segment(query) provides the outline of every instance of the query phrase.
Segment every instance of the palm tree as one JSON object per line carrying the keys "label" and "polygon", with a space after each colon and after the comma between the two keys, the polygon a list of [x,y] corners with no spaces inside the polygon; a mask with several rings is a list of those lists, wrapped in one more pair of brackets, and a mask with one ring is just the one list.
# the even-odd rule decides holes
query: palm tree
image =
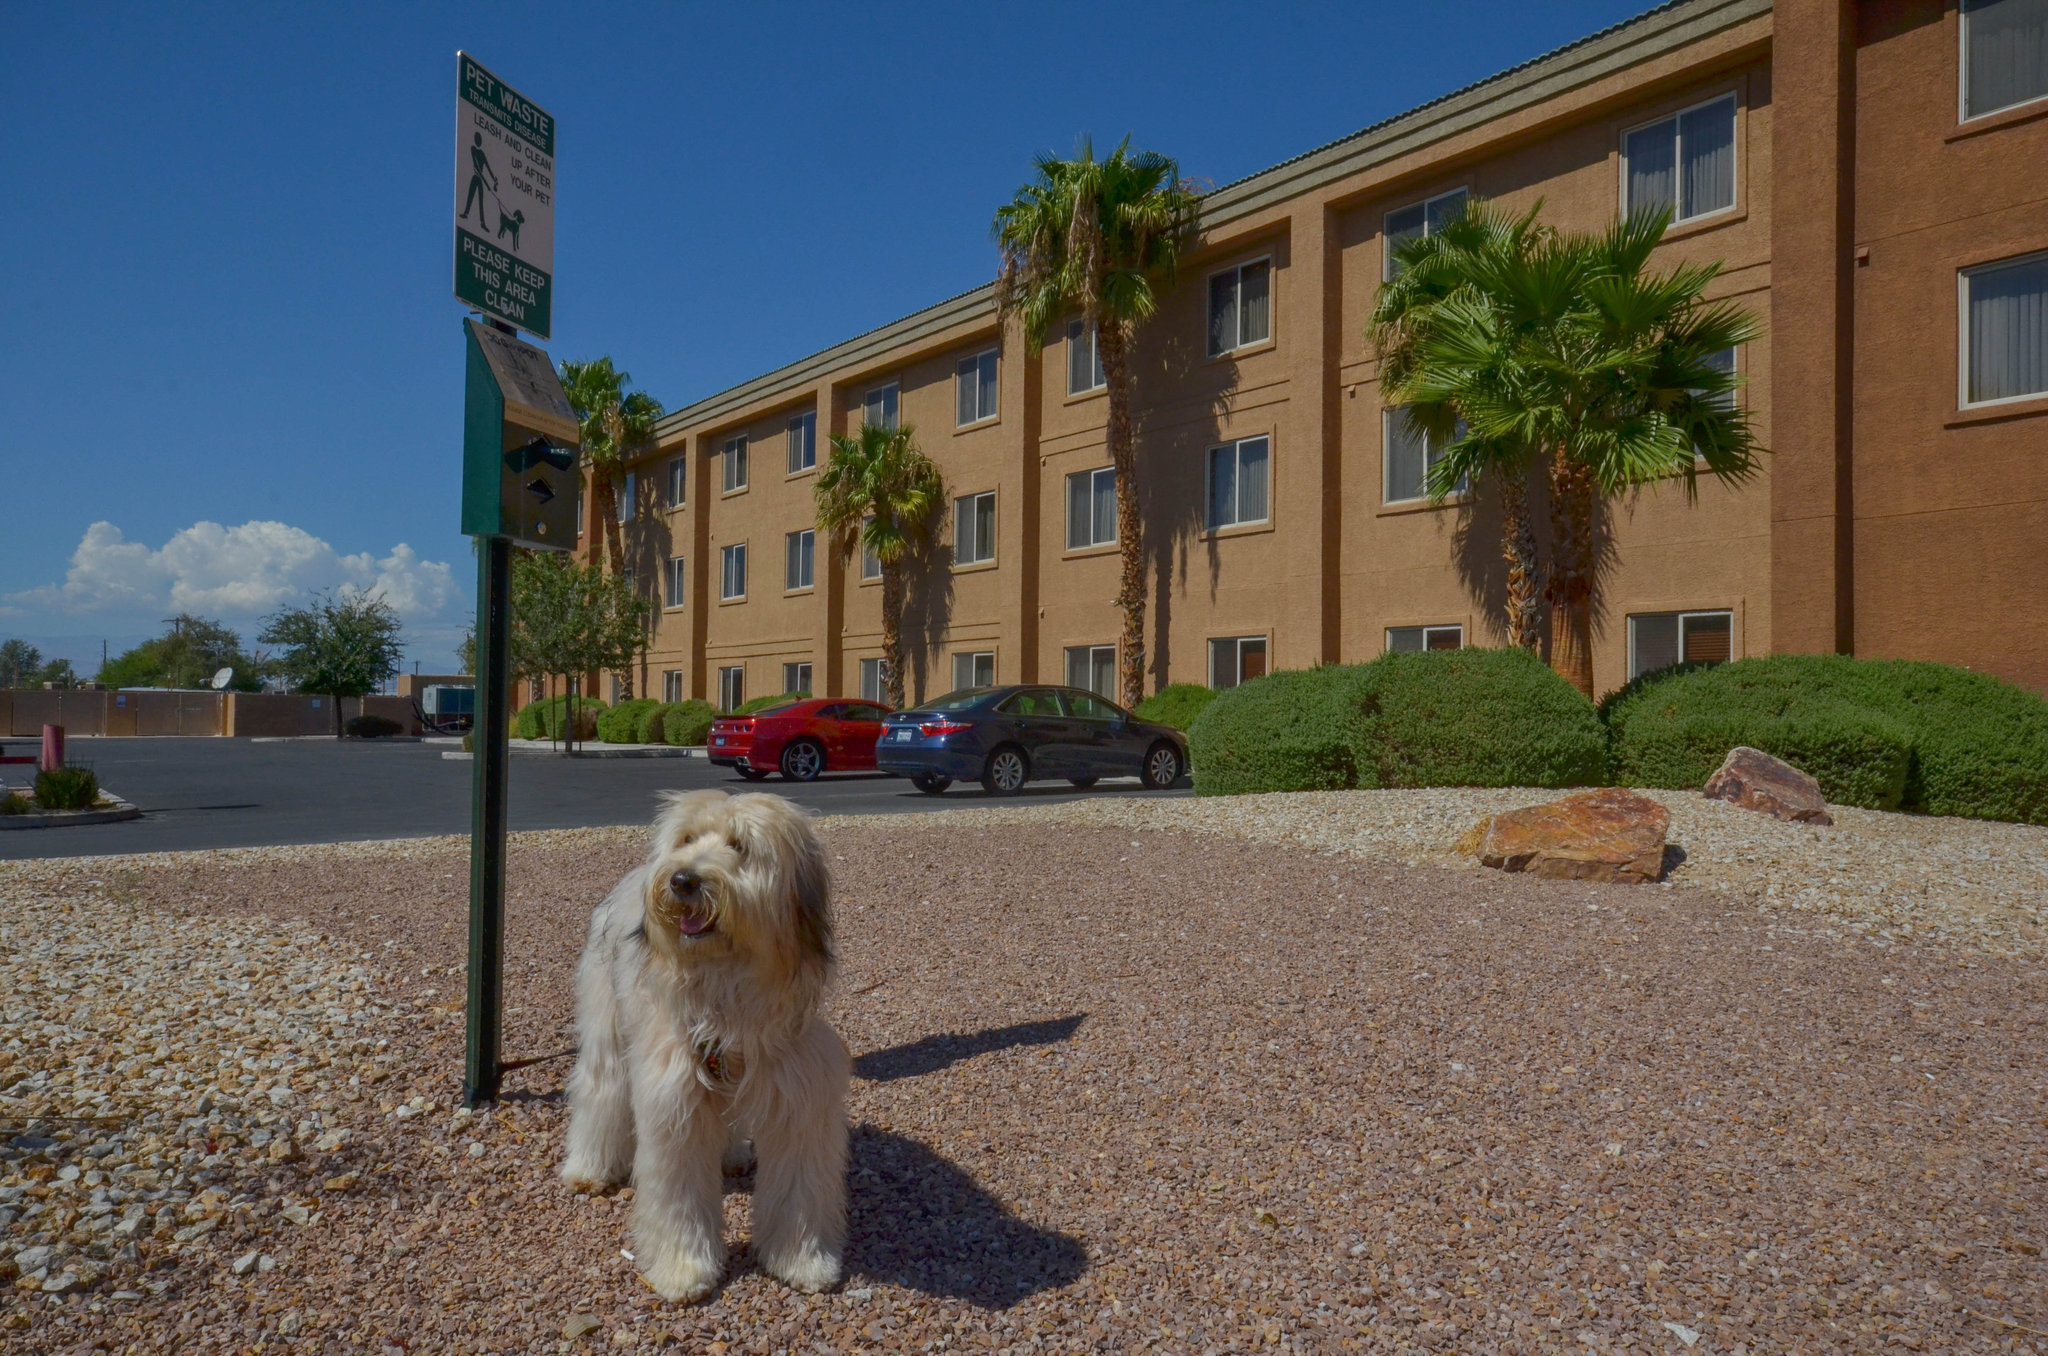
{"label": "palm tree", "polygon": [[1145,566],[1132,427],[1130,355],[1135,330],[1156,311],[1159,291],[1172,281],[1181,252],[1194,236],[1200,197],[1172,159],[1150,152],[1130,152],[1128,137],[1109,157],[1098,161],[1087,138],[1072,161],[1042,154],[1035,162],[1038,177],[996,212],[993,230],[1003,256],[997,293],[1002,316],[1020,318],[1027,349],[1036,354],[1052,326],[1065,323],[1076,310],[1094,327],[1108,391],[1108,444],[1115,471],[1121,575],[1117,600],[1123,616],[1120,694],[1129,706],[1145,697]]}
{"label": "palm tree", "polygon": [[[1464,473],[1541,465],[1546,475],[1553,561],[1543,587],[1551,612],[1551,667],[1592,697],[1591,630],[1598,580],[1598,518],[1606,500],[1638,487],[1680,478],[1693,498],[1700,472],[1737,484],[1754,474],[1760,449],[1734,393],[1739,382],[1724,356],[1761,334],[1757,318],[1732,302],[1705,300],[1720,264],[1682,264],[1665,274],[1647,267],[1671,220],[1667,209],[1635,212],[1600,234],[1571,234],[1538,229],[1533,214],[1515,223],[1492,217],[1491,230],[1531,233],[1519,247],[1466,251],[1456,265],[1462,280],[1415,316],[1413,348],[1397,387],[1440,428],[1451,413],[1467,426],[1431,471],[1430,490],[1440,497]],[[1481,229],[1492,214],[1479,210]]]}
{"label": "palm tree", "polygon": [[625,570],[618,504],[618,485],[628,458],[652,436],[654,424],[663,412],[661,404],[646,392],[625,390],[631,374],[616,370],[609,355],[592,361],[564,361],[560,369],[564,388],[581,426],[583,454],[591,465],[593,486],[602,516],[603,535],[594,554],[601,569],[608,548],[614,574]]}
{"label": "palm tree", "polygon": [[879,424],[864,424],[856,435],[832,435],[831,454],[814,487],[820,528],[829,534],[843,534],[849,550],[863,546],[878,558],[881,568],[883,647],[885,695],[891,706],[904,706],[901,622],[905,598],[905,572],[912,552],[927,543],[947,497],[942,476],[933,462],[918,449],[911,425],[891,430]]}

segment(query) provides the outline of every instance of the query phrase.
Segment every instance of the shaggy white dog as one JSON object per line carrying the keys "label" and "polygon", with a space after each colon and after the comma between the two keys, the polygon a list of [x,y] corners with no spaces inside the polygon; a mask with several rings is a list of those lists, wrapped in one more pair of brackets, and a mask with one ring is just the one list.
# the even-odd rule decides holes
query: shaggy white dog
{"label": "shaggy white dog", "polygon": [[582,1190],[633,1180],[633,1234],[640,1271],[655,1292],[672,1301],[695,1301],[714,1291],[724,1271],[722,1160],[743,1159],[749,1139],[758,1157],[754,1205],[754,1251],[762,1266],[801,1291],[822,1291],[841,1280],[848,1140],[844,1106],[851,1065],[845,1046],[818,1011],[834,966],[829,873],[821,846],[802,812],[779,796],[709,791],[672,795],[655,823],[649,855],[594,911],[578,972],[579,1056],[569,1086],[571,1117],[562,1177]]}

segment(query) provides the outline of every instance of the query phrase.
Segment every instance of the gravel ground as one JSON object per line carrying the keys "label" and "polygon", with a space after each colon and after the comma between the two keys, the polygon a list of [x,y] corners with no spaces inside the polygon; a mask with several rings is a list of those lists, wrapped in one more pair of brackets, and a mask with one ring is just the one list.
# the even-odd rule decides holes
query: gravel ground
{"label": "gravel ground", "polygon": [[[720,1353],[929,1350],[1850,1352],[1878,1349],[2048,1351],[2048,1098],[2042,1087],[2043,981],[2030,957],[2046,833],[1848,813],[1838,831],[1795,829],[1674,802],[1682,881],[1731,884],[1741,893],[1545,882],[1429,865],[1470,818],[1527,797],[1463,792],[1348,798],[1241,801],[1239,836],[1103,824],[1160,807],[998,811],[824,824],[838,876],[846,972],[832,1014],[857,1056],[849,1282],[833,1296],[794,1296],[737,1250],[725,1290],[696,1309],[664,1305],[631,1274],[624,1193],[583,1199],[556,1185],[566,1059],[515,1071],[499,1109],[477,1118],[450,1111],[458,1095],[466,852],[458,839],[11,865],[0,869],[0,1211],[1,1347],[10,1351],[412,1351],[679,1349]],[[590,829],[516,838],[508,928],[508,1057],[551,1054],[569,1044],[572,969],[588,907],[638,855],[638,833]],[[747,1234],[747,1182],[728,1195],[729,1236]],[[1223,802],[1171,807],[1214,828]],[[1354,855],[1375,842],[1422,865]]]}

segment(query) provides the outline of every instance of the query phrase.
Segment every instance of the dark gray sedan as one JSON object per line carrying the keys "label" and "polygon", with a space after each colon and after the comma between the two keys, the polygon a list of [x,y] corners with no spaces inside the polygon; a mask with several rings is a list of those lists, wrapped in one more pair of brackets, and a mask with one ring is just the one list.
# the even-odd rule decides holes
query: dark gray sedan
{"label": "dark gray sedan", "polygon": [[1149,789],[1168,790],[1188,768],[1184,736],[1170,727],[1140,720],[1110,701],[1081,689],[1038,684],[963,689],[886,717],[876,748],[876,765],[880,770],[907,775],[921,791],[938,795],[957,780],[979,780],[990,795],[1014,794],[1031,780],[1065,779],[1084,789],[1104,776],[1138,776]]}

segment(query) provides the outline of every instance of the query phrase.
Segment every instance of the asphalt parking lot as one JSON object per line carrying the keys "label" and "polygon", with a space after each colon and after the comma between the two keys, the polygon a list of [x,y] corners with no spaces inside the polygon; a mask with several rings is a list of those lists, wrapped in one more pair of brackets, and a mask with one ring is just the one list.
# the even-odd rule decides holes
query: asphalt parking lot
{"label": "asphalt parking lot", "polygon": [[[259,741],[191,738],[74,738],[68,747],[72,761],[93,766],[103,786],[145,811],[140,819],[123,823],[0,832],[0,859],[105,854],[416,837],[469,832],[472,762],[442,758],[447,745],[333,740]],[[510,820],[513,831],[641,823],[650,820],[659,791],[710,788],[772,790],[822,814],[895,814],[988,802],[978,785],[960,785],[939,796],[925,796],[901,778],[832,773],[811,784],[794,784],[775,778],[756,784],[695,758],[620,759],[516,756],[510,762]],[[1178,796],[1188,791],[1147,792],[1134,780],[1106,781],[1083,793],[1062,782],[1034,783],[1009,802],[1034,804],[1119,795]]]}

